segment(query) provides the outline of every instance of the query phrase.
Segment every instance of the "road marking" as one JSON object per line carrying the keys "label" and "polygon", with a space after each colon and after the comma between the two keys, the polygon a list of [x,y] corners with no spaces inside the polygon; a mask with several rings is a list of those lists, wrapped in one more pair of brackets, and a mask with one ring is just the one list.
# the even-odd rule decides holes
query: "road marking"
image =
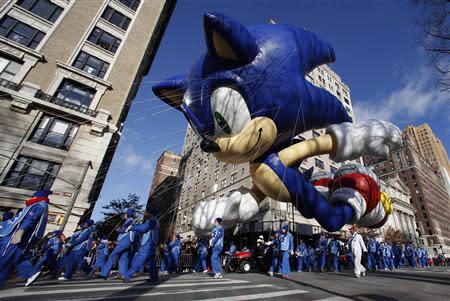
{"label": "road marking", "polygon": [[353,300],[348,298],[337,296],[333,296],[335,297],[331,297],[317,300],[314,301],[351,301]]}
{"label": "road marking", "polygon": [[[203,292],[211,292],[211,288],[206,288],[202,289],[193,289],[177,291],[169,291],[157,292],[138,294],[131,294],[110,296],[90,297],[85,297],[77,299],[66,298],[59,300],[55,301],[65,301],[67,300],[76,301],[93,300],[91,301],[100,300],[105,300],[105,298],[122,299],[135,298],[149,296],[167,295],[184,294]],[[234,290],[256,288],[266,288],[264,287],[270,288],[275,286],[271,284],[260,284],[258,285],[250,285],[236,286],[222,287],[214,288],[214,291],[219,291]]]}
{"label": "road marking", "polygon": [[[167,284],[153,284],[139,285],[135,285],[123,284],[119,286],[98,287],[88,288],[89,292],[100,291],[104,291],[119,290],[128,289],[135,290],[151,288],[163,288],[184,287],[213,285],[217,285],[217,282],[207,282],[201,283],[195,282],[197,283],[189,283]],[[16,289],[2,291],[2,297],[33,296],[52,294],[58,294],[79,293],[86,292],[86,288],[66,289],[46,290],[44,291],[40,290],[32,291],[24,290],[24,288],[14,288]],[[225,282],[221,282],[221,284],[236,284],[247,283],[250,281],[240,280],[230,280]],[[98,286],[98,283],[92,285]],[[88,286],[87,284],[82,286]],[[107,285],[109,283],[104,283]]]}
{"label": "road marking", "polygon": [[235,301],[254,300],[263,298],[265,299],[284,296],[300,294],[308,293],[308,291],[300,290],[289,290],[285,291],[267,293],[253,294],[248,295],[244,295],[225,297],[218,298],[204,299],[198,299],[198,301]]}

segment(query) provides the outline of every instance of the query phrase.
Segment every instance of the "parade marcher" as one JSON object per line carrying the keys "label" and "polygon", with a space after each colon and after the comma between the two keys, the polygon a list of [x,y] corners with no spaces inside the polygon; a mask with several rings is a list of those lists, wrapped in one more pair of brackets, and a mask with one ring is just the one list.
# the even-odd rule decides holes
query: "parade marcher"
{"label": "parade marcher", "polygon": [[333,236],[333,237],[329,245],[330,249],[331,256],[334,269],[334,272],[337,273],[339,272],[339,253],[340,245],[339,241],[337,241],[336,237]]}
{"label": "parade marcher", "polygon": [[[48,196],[53,193],[49,190],[43,190],[34,193],[31,199],[27,200],[23,209],[15,218],[2,222],[2,228],[0,231],[0,289],[2,288],[10,272],[20,261],[28,247],[40,240],[44,233],[47,223],[48,205],[49,201]],[[40,269],[36,269],[30,272],[30,276],[27,281],[26,285],[30,285],[40,274]]]}
{"label": "parade marcher", "polygon": [[375,238],[371,237],[370,237],[367,248],[368,250],[367,264],[367,268],[369,271],[373,270],[377,270],[377,252],[379,247],[379,243],[378,242]]}
{"label": "parade marcher", "polygon": [[312,245],[310,244],[307,250],[307,256],[308,268],[309,272],[314,271],[316,271],[317,267],[317,265],[315,257],[315,251]]}
{"label": "parade marcher", "polygon": [[220,255],[222,251],[224,239],[224,230],[221,225],[222,221],[222,218],[218,217],[215,220],[215,227],[212,232],[212,236],[209,242],[209,245],[212,249],[211,263],[213,275],[213,279],[218,279],[222,278],[221,270],[221,266]]}
{"label": "parade marcher", "polygon": [[398,269],[401,268],[402,268],[402,259],[403,255],[401,243],[397,241],[392,248],[392,252],[394,257],[394,268]]}
{"label": "parade marcher", "polygon": [[428,253],[425,247],[423,246],[421,246],[421,248],[423,255],[423,265],[421,266],[426,267],[428,266]]}
{"label": "parade marcher", "polygon": [[226,256],[225,270],[226,272],[229,268],[231,261],[232,256],[236,253],[237,249],[237,248],[234,243],[234,241],[230,241],[230,245],[229,250],[224,253],[228,256]]}
{"label": "parade marcher", "polygon": [[179,269],[179,260],[181,252],[181,245],[180,240],[181,238],[179,234],[175,234],[177,235],[174,235],[172,241],[169,245],[170,253],[170,263],[171,263],[169,271],[171,273],[178,273]]}
{"label": "parade marcher", "polygon": [[296,253],[297,259],[297,272],[302,272],[303,268],[303,266],[308,266],[307,263],[307,248],[303,240],[300,240],[299,244],[298,244]]}
{"label": "parade marcher", "polygon": [[58,264],[57,260],[58,256],[61,251],[63,243],[61,237],[63,231],[57,230],[53,232],[52,231],[52,235],[44,247],[43,254],[38,261],[35,266],[36,268],[41,269],[44,264],[48,263],[49,272],[52,276],[56,276],[58,271]]}
{"label": "parade marcher", "polygon": [[257,270],[260,272],[264,272],[265,268],[264,260],[265,254],[265,244],[263,236],[262,235],[258,238],[254,253],[254,255],[256,263]]}
{"label": "parade marcher", "polygon": [[352,226],[350,229],[351,237],[347,243],[347,247],[351,250],[352,260],[352,261],[354,265],[354,273],[357,278],[360,278],[360,276],[365,276],[366,269],[362,266],[361,261],[362,254],[363,252],[367,252],[367,250],[362,237],[357,231],[356,227]]}
{"label": "parade marcher", "polygon": [[[201,272],[206,273],[207,271],[206,263],[207,253],[208,252],[206,243],[205,243],[204,239],[199,239],[197,243],[197,257],[193,272]],[[233,242],[230,242],[230,251],[228,252],[231,252],[231,243]],[[234,245],[234,244],[232,246],[236,247]]]}
{"label": "parade marcher", "polygon": [[119,274],[121,275],[125,274],[128,270],[129,258],[129,253],[131,252],[136,236],[135,231],[128,231],[134,222],[135,210],[130,208],[131,209],[127,209],[125,217],[126,219],[123,225],[117,230],[119,234],[117,241],[117,244],[114,249],[109,256],[107,261],[101,270],[100,277],[106,280],[108,277],[114,265],[118,262],[119,266]]}
{"label": "parade marcher", "polygon": [[382,261],[384,268],[384,270],[390,269],[391,270],[393,269],[392,262],[392,257],[393,255],[391,251],[391,247],[387,242],[383,242],[382,244],[381,242],[381,250],[383,258],[383,261]]}
{"label": "parade marcher", "polygon": [[282,278],[289,278],[290,268],[290,256],[294,254],[294,250],[293,237],[291,233],[289,233],[289,226],[287,225],[283,225],[282,230],[283,235],[282,233],[280,240],[280,248],[282,264]]}
{"label": "parade marcher", "polygon": [[62,281],[66,281],[71,279],[76,270],[78,265],[79,265],[83,262],[84,258],[88,253],[92,246],[93,238],[93,230],[94,220],[89,220],[83,223],[81,231],[75,232],[71,237],[69,241],[64,246],[65,258],[65,268],[63,276],[59,277],[58,280]]}
{"label": "parade marcher", "polygon": [[105,264],[107,260],[109,254],[109,250],[108,246],[109,242],[107,237],[104,237],[100,239],[96,249],[96,256],[95,262],[92,266],[92,269],[91,274],[93,275],[97,270],[102,268]]}
{"label": "parade marcher", "polygon": [[279,250],[280,244],[279,237],[282,233],[281,230],[277,230],[275,235],[272,235],[271,240],[268,244],[269,247],[271,252],[272,257],[271,260],[271,265],[269,269],[268,274],[269,276],[273,277],[274,272],[277,272],[278,270],[279,263],[280,249]]}
{"label": "parade marcher", "polygon": [[319,239],[318,245],[319,253],[319,264],[320,272],[324,272],[324,271],[326,264],[327,251],[328,247],[328,243],[327,238],[326,238],[324,233],[322,233]]}
{"label": "parade marcher", "polygon": [[413,268],[417,267],[416,266],[416,261],[414,249],[414,245],[410,242],[406,245],[405,250],[405,256],[408,261],[409,265]]}
{"label": "parade marcher", "polygon": [[168,240],[163,244],[162,251],[162,259],[161,263],[160,272],[163,274],[168,274],[168,273],[170,269],[170,247],[169,249],[170,240]]}
{"label": "parade marcher", "polygon": [[149,260],[149,271],[150,281],[158,281],[158,273],[156,263],[156,248],[158,244],[159,234],[159,222],[157,218],[157,211],[153,208],[145,210],[144,217],[144,222],[141,224],[133,224],[130,230],[142,234],[141,244],[138,252],[134,256],[129,270],[122,275],[125,282],[129,282],[134,274]]}

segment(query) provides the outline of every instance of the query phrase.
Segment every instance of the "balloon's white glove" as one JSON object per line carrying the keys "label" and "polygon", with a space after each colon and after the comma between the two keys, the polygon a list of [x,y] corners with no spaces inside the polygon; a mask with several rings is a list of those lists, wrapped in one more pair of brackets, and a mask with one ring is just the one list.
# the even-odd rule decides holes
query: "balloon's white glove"
{"label": "balloon's white glove", "polygon": [[23,235],[24,231],[23,229],[18,229],[15,233],[11,240],[11,244],[16,244],[20,243]]}
{"label": "balloon's white glove", "polygon": [[244,222],[249,220],[257,214],[259,210],[259,205],[248,189],[242,187],[238,191],[233,191],[230,195],[216,199],[200,202],[196,207],[194,211],[192,221],[194,232],[198,235],[207,235],[214,227],[214,222],[217,217],[222,218],[222,226],[225,228],[229,228],[239,222]]}
{"label": "balloon's white glove", "polygon": [[401,146],[402,138],[400,129],[391,123],[386,121],[376,120],[369,120],[355,124],[347,122],[332,125],[327,128],[326,132],[333,135],[337,144],[336,149],[336,153],[334,156],[330,156],[334,161],[339,162],[356,159],[363,155],[382,157],[388,155],[390,150],[394,149]]}

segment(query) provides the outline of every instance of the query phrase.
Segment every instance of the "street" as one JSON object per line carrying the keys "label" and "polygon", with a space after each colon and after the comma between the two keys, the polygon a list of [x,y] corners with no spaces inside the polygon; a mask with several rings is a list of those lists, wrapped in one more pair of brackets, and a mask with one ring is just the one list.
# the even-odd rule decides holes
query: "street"
{"label": "street", "polygon": [[131,283],[123,283],[118,280],[112,280],[88,279],[77,276],[70,282],[61,283],[52,279],[40,278],[33,286],[25,288],[22,283],[8,285],[0,293],[0,300],[125,300],[209,300],[213,301],[264,300],[315,300],[326,301],[363,300],[383,300],[387,301],[404,300],[412,301],[417,300],[428,300],[433,301],[450,300],[450,267],[435,267],[421,270],[400,270],[368,273],[365,278],[357,279],[347,271],[338,274],[330,273],[299,273],[293,272],[291,281],[275,277],[271,278],[261,274],[241,274],[237,273],[225,274],[223,279],[214,280],[203,274],[189,274],[162,276],[158,283],[146,283],[147,275],[134,278]]}

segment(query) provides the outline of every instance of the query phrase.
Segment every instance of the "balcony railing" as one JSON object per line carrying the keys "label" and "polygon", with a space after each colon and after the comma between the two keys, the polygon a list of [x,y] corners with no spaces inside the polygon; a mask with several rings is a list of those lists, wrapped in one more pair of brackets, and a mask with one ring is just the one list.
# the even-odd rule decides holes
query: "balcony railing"
{"label": "balcony railing", "polygon": [[20,84],[18,84],[8,80],[0,78],[0,86],[16,91],[18,91],[20,88]]}
{"label": "balcony railing", "polygon": [[40,90],[38,90],[35,95],[36,98],[55,104],[63,107],[66,108],[80,112],[88,115],[94,117],[97,115],[97,111],[89,109],[86,107],[67,101],[59,98],[52,95],[47,94]]}

